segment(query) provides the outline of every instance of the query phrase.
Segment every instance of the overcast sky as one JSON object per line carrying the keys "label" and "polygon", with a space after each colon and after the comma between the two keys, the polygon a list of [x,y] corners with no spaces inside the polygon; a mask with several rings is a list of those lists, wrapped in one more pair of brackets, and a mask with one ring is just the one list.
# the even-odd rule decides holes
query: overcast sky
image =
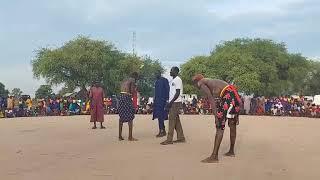
{"label": "overcast sky", "polygon": [[33,95],[35,91],[43,81],[34,80],[30,63],[35,54],[33,50],[48,46],[59,46],[64,42],[73,38],[80,34],[89,36],[95,39],[102,39],[112,41],[121,51],[132,52],[132,32],[136,31],[136,47],[139,55],[149,55],[160,60],[163,64],[168,66],[181,64],[192,56],[209,54],[212,48],[219,42],[240,37],[259,38],[270,38],[276,41],[286,43],[290,52],[301,53],[305,56],[312,58],[320,57],[320,19],[320,0],[225,0],[174,0],[51,0],[7,0],[0,0],[0,82],[4,83],[10,90],[15,87],[21,88],[23,92]]}

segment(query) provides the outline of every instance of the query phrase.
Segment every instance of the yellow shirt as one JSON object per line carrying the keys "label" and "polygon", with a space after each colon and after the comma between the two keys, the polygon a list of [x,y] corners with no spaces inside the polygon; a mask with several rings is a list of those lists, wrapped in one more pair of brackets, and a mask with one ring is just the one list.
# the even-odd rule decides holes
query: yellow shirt
{"label": "yellow shirt", "polygon": [[90,111],[90,102],[87,102],[86,107],[86,111]]}
{"label": "yellow shirt", "polygon": [[26,103],[29,109],[30,108],[32,107],[32,100],[31,99],[27,99],[26,102]]}

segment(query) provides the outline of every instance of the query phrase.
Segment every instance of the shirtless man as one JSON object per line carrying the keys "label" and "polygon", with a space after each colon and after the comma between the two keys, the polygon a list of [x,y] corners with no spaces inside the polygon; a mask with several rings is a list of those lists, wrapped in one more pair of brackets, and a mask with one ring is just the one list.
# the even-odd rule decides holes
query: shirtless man
{"label": "shirtless man", "polygon": [[200,73],[192,78],[194,85],[198,88],[204,93],[206,94],[212,107],[213,112],[215,116],[216,131],[214,147],[213,151],[211,156],[201,161],[207,163],[218,163],[218,153],[221,142],[223,137],[225,126],[227,120],[230,128],[230,147],[229,151],[224,155],[227,156],[234,157],[235,155],[234,151],[234,147],[236,139],[236,126],[239,122],[238,116],[239,118],[240,106],[241,100],[237,91],[233,85],[230,85],[226,82],[221,80],[215,79],[204,78]]}
{"label": "shirtless man", "polygon": [[138,73],[135,72],[131,74],[131,77],[125,80],[121,83],[121,92],[119,98],[119,105],[118,109],[119,117],[119,141],[125,140],[122,136],[122,132],[123,124],[127,122],[129,126],[129,135],[128,140],[131,141],[137,141],[137,139],[133,138],[132,134],[133,126],[133,120],[135,117],[135,112],[133,104],[132,95],[134,93],[136,86],[136,81],[138,78]]}

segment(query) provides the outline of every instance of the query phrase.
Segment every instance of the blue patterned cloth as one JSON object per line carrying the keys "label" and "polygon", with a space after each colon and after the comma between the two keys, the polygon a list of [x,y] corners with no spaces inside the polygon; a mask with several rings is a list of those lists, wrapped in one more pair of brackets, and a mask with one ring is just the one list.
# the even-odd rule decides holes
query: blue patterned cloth
{"label": "blue patterned cloth", "polygon": [[120,122],[132,122],[135,117],[135,111],[133,105],[132,96],[129,94],[121,93],[119,97],[119,102],[118,111],[120,119],[119,118]]}

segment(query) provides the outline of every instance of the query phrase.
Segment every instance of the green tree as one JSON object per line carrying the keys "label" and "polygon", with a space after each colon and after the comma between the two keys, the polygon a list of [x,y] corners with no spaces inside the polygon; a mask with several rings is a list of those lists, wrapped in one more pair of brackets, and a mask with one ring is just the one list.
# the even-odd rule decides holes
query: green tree
{"label": "green tree", "polygon": [[7,97],[9,93],[9,92],[6,88],[5,90],[5,85],[0,82],[0,97]]}
{"label": "green tree", "polygon": [[141,95],[146,97],[150,97],[154,96],[154,86],[156,78],[156,74],[154,73],[161,71],[163,74],[164,70],[161,64],[158,60],[153,60],[149,57],[144,57],[146,58],[142,59],[142,63],[143,63],[140,69],[140,79],[138,82],[138,89]]}
{"label": "green tree", "polygon": [[41,99],[51,97],[54,95],[53,91],[50,85],[41,85],[37,90],[35,94],[36,99]]}
{"label": "green tree", "polygon": [[306,75],[310,66],[309,60],[299,54],[291,54],[288,52],[284,43],[279,43],[266,39],[236,39],[231,41],[227,41],[217,45],[210,55],[190,60],[182,66],[182,79],[186,82],[187,92],[193,91],[195,90],[191,87],[191,78],[194,74],[203,73],[206,77],[222,79],[237,86],[242,93],[270,96],[283,95],[301,92],[307,79]]}
{"label": "green tree", "polygon": [[319,95],[320,93],[320,83],[319,79],[320,75],[320,62],[314,61],[310,61],[310,68],[308,72],[307,74],[306,72],[306,79],[303,83],[303,94],[306,95]]}
{"label": "green tree", "polygon": [[16,98],[20,98],[23,92],[22,92],[20,88],[13,88],[11,94]]}
{"label": "green tree", "polygon": [[120,83],[132,73],[135,71],[141,74],[145,78],[140,83],[143,95],[148,95],[151,85],[150,72],[162,68],[161,64],[157,61],[153,60],[149,58],[134,56],[120,52],[114,45],[107,41],[93,40],[87,37],[80,36],[66,43],[62,46],[55,49],[43,48],[38,50],[36,58],[32,62],[34,76],[37,78],[44,77],[49,85],[55,85],[62,84],[65,86],[63,91],[72,91],[79,87],[83,91],[95,81],[101,82],[108,95],[116,94],[120,89]]}
{"label": "green tree", "polygon": [[207,66],[208,66],[209,61],[209,57],[205,56],[198,56],[194,57],[189,60],[181,66],[181,73],[180,73],[182,80],[184,83],[184,93],[191,94],[195,93],[199,95],[199,91],[193,86],[192,81],[192,77],[197,74],[201,73],[202,74],[206,77],[215,78],[216,76],[215,72],[209,70]]}
{"label": "green tree", "polygon": [[237,48],[232,47],[228,50],[229,49],[225,50],[225,49],[217,51],[214,55],[211,55],[207,68],[215,74],[215,78],[223,80],[230,83],[232,82],[238,86],[239,90],[245,93],[249,94],[253,92],[257,92],[261,86],[260,78],[257,67],[258,67],[257,62],[250,56],[244,53],[241,53],[241,50]]}
{"label": "green tree", "polygon": [[[90,39],[87,37],[80,36],[66,43],[61,47],[55,49],[43,48],[38,50],[36,58],[32,62],[34,76],[37,78],[43,77],[51,85],[63,84],[70,89],[74,89],[77,87],[84,89],[92,84],[93,81],[99,81],[101,82],[109,78],[113,79],[114,77],[119,75],[115,69],[120,61],[125,58],[125,55],[116,49],[113,44],[106,41],[94,40]],[[109,81],[110,87],[115,87],[114,83],[118,82]],[[115,89],[109,89],[110,92],[115,91]]]}
{"label": "green tree", "polygon": [[305,87],[306,83],[308,80],[308,74],[310,70],[311,68],[312,70],[312,62],[307,60],[306,59],[306,58],[299,54],[290,54],[289,56],[289,60],[288,65],[289,63],[288,76],[288,80],[286,84],[287,86],[286,88],[288,93],[290,94],[297,93],[304,94],[305,92]]}
{"label": "green tree", "polygon": [[107,72],[106,76],[103,80],[103,84],[104,88],[107,92],[107,95],[111,95],[115,94],[120,91],[120,85],[122,81],[130,76],[133,72],[137,72],[140,73],[140,68],[143,63],[142,59],[140,57],[127,54],[125,54],[123,58],[116,63],[113,68],[112,68]]}

